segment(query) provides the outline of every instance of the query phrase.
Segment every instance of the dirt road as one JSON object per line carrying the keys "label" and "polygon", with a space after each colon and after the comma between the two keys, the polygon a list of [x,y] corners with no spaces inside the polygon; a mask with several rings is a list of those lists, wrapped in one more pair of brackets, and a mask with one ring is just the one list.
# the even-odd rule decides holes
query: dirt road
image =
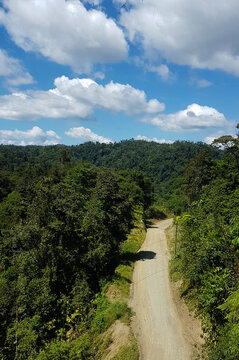
{"label": "dirt road", "polygon": [[138,259],[136,262],[134,271],[130,305],[135,313],[133,320],[133,327],[140,349],[140,359],[145,360],[191,360],[193,351],[192,339],[185,326],[191,321],[188,313],[189,318],[185,319],[185,314],[180,314],[175,304],[174,297],[170,284],[168,267],[169,259],[169,255],[165,233],[165,229],[173,223],[171,219],[156,222],[152,227],[148,229],[146,239],[138,254]]}

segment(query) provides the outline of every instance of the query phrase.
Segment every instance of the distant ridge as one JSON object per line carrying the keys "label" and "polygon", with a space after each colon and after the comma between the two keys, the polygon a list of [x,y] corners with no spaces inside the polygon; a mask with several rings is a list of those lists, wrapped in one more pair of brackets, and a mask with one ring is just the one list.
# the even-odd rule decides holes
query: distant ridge
{"label": "distant ridge", "polygon": [[59,145],[51,146],[28,146],[0,145],[0,169],[7,171],[19,170],[30,167],[37,164],[42,168],[48,169],[54,164],[56,165],[60,163],[59,149],[63,147],[69,152],[72,162],[83,161],[89,162],[97,166],[102,166],[112,168],[119,170],[130,170],[134,169],[145,172],[155,185],[156,190],[161,191],[165,184],[174,179],[182,176],[184,172],[186,164],[197,154],[207,149],[210,150],[213,158],[220,158],[221,152],[217,149],[211,146],[201,142],[196,143],[185,141],[177,141],[172,144],[160,144],[153,142],[149,142],[142,140],[126,140],[118,143],[106,144],[87,142],[83,144],[72,146]]}

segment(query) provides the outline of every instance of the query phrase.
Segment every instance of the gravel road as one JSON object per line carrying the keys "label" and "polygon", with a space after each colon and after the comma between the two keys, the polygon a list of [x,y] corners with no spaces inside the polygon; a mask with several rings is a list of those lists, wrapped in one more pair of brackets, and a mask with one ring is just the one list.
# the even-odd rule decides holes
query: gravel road
{"label": "gravel road", "polygon": [[184,325],[184,320],[178,313],[170,283],[169,276],[169,255],[165,233],[165,229],[172,224],[172,218],[155,223],[152,227],[148,229],[146,239],[143,245],[138,253],[133,276],[133,282],[131,290],[131,298],[130,305],[135,314],[132,325],[136,337],[140,348],[140,360],[191,360],[193,349],[190,340],[185,335],[184,326],[188,322],[187,318]]}

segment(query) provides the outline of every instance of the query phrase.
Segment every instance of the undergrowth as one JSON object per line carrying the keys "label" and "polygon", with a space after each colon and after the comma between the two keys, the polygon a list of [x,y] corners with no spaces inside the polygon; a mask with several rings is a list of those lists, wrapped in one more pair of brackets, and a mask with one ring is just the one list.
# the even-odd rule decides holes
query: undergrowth
{"label": "undergrowth", "polygon": [[[131,311],[127,305],[130,292],[130,287],[134,264],[135,255],[144,241],[146,232],[143,221],[143,211],[140,207],[135,210],[135,221],[134,226],[127,238],[121,245],[119,263],[115,270],[115,273],[111,281],[104,285],[101,292],[97,294],[91,304],[91,309],[86,319],[83,319],[77,311],[68,318],[69,330],[67,333],[60,333],[57,340],[46,345],[44,350],[39,353],[36,360],[86,360],[90,359],[103,360],[107,357],[109,347],[112,343],[112,337],[111,326],[118,320],[129,325],[131,316]],[[127,344],[121,347],[113,359],[116,360],[137,360],[139,356],[137,343],[131,331]]]}
{"label": "undergrowth", "polygon": [[[188,281],[185,279],[183,270],[182,265],[181,248],[182,236],[180,229],[180,227],[178,228],[176,244],[176,250],[175,247],[176,228],[175,223],[172,226],[166,229],[166,235],[168,243],[168,246],[170,254],[170,277],[171,281],[179,284],[179,291],[181,296],[184,300],[190,312],[195,312],[198,317],[199,313],[197,312],[198,302],[197,297],[198,295],[195,289],[190,287]],[[204,348],[199,348],[195,344],[195,351],[193,357],[196,360],[205,359],[206,354]],[[204,330],[203,327],[203,322],[202,325],[202,330]]]}
{"label": "undergrowth", "polygon": [[138,348],[137,343],[134,337],[132,336],[130,340],[130,345],[126,345],[121,348],[118,353],[113,359],[114,360],[137,360],[139,355],[138,352]]}
{"label": "undergrowth", "polygon": [[[142,219],[143,215],[142,209],[135,209],[135,225],[128,236],[126,240],[122,243],[120,255],[120,262],[115,271],[115,275],[112,281],[106,284],[103,290],[103,293],[107,300],[108,304],[103,312],[99,311],[99,324],[97,320],[97,328],[101,327],[101,331],[109,327],[116,319],[120,319],[123,323],[130,323],[131,311],[128,307],[127,304],[130,293],[130,288],[133,270],[134,268],[134,256],[140,248],[145,239],[146,232],[144,224]],[[139,355],[137,343],[132,333],[128,345],[121,347],[117,355],[112,359],[117,360],[137,360]],[[98,319],[97,314],[96,317]]]}

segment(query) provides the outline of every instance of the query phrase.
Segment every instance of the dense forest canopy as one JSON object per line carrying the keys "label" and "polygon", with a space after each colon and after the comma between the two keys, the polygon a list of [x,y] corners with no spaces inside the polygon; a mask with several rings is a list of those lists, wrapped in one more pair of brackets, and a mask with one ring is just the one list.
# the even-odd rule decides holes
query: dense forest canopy
{"label": "dense forest canopy", "polygon": [[[214,143],[224,147],[224,151],[201,143],[179,142],[172,144],[159,144],[132,140],[114,144],[87,143],[77,146],[18,147],[14,146],[0,146],[0,339],[1,346],[0,359],[13,359],[45,360],[50,359],[83,359],[94,358],[90,349],[93,341],[87,330],[94,324],[94,313],[103,300],[95,300],[102,286],[113,273],[118,261],[121,246],[134,221],[137,209],[144,209],[144,213],[152,214],[152,205],[166,204],[166,208],[175,213],[181,229],[181,243],[173,263],[183,276],[182,294],[197,299],[197,308],[203,319],[208,355],[210,360],[237,360],[239,352],[239,334],[238,321],[239,297],[238,293],[239,281],[239,230],[238,219],[239,197],[239,166],[238,138],[230,139],[223,137]],[[77,319],[77,333],[74,327],[72,319]],[[67,338],[70,330],[71,338]]]}
{"label": "dense forest canopy", "polygon": [[80,160],[86,161],[98,166],[103,166],[120,170],[129,170],[133,169],[145,172],[154,184],[157,191],[163,194],[168,192],[168,187],[172,188],[172,180],[183,176],[185,168],[189,160],[204,150],[209,149],[213,158],[220,158],[221,152],[216,148],[203,143],[181,142],[176,142],[172,144],[160,144],[153,142],[148,142],[141,140],[126,140],[118,143],[110,144],[104,144],[88,142],[80,145],[64,147],[59,145],[55,146],[28,146],[24,147],[9,145],[0,145],[0,169],[7,171],[17,171],[25,168],[32,169],[36,172],[50,169],[53,164],[70,161],[74,163]]}
{"label": "dense forest canopy", "polygon": [[224,158],[216,161],[212,159],[209,153],[204,151],[191,160],[185,172],[183,191],[188,199],[188,205],[187,212],[183,213],[176,219],[181,225],[181,244],[173,263],[174,267],[182,272],[184,281],[181,290],[183,295],[190,299],[197,299],[197,309],[203,320],[203,328],[206,334],[206,342],[209,360],[237,360],[239,356],[239,218],[238,214],[239,200],[239,137],[223,136],[215,141],[214,143],[227,149]]}
{"label": "dense forest canopy", "polygon": [[[151,201],[151,186],[149,181],[142,173],[134,171],[120,172],[81,162],[76,165],[66,164],[53,165],[41,175],[36,168],[22,167],[21,171],[3,171],[1,175],[0,234],[0,359],[36,359],[40,350],[45,347],[50,341],[66,334],[68,327],[67,318],[76,312],[78,318],[85,319],[84,325],[87,329],[87,320],[94,296],[100,289],[102,281],[106,281],[116,267],[120,247],[131,227],[134,219],[134,212],[138,205],[147,208]],[[78,355],[70,358],[79,359]]]}

